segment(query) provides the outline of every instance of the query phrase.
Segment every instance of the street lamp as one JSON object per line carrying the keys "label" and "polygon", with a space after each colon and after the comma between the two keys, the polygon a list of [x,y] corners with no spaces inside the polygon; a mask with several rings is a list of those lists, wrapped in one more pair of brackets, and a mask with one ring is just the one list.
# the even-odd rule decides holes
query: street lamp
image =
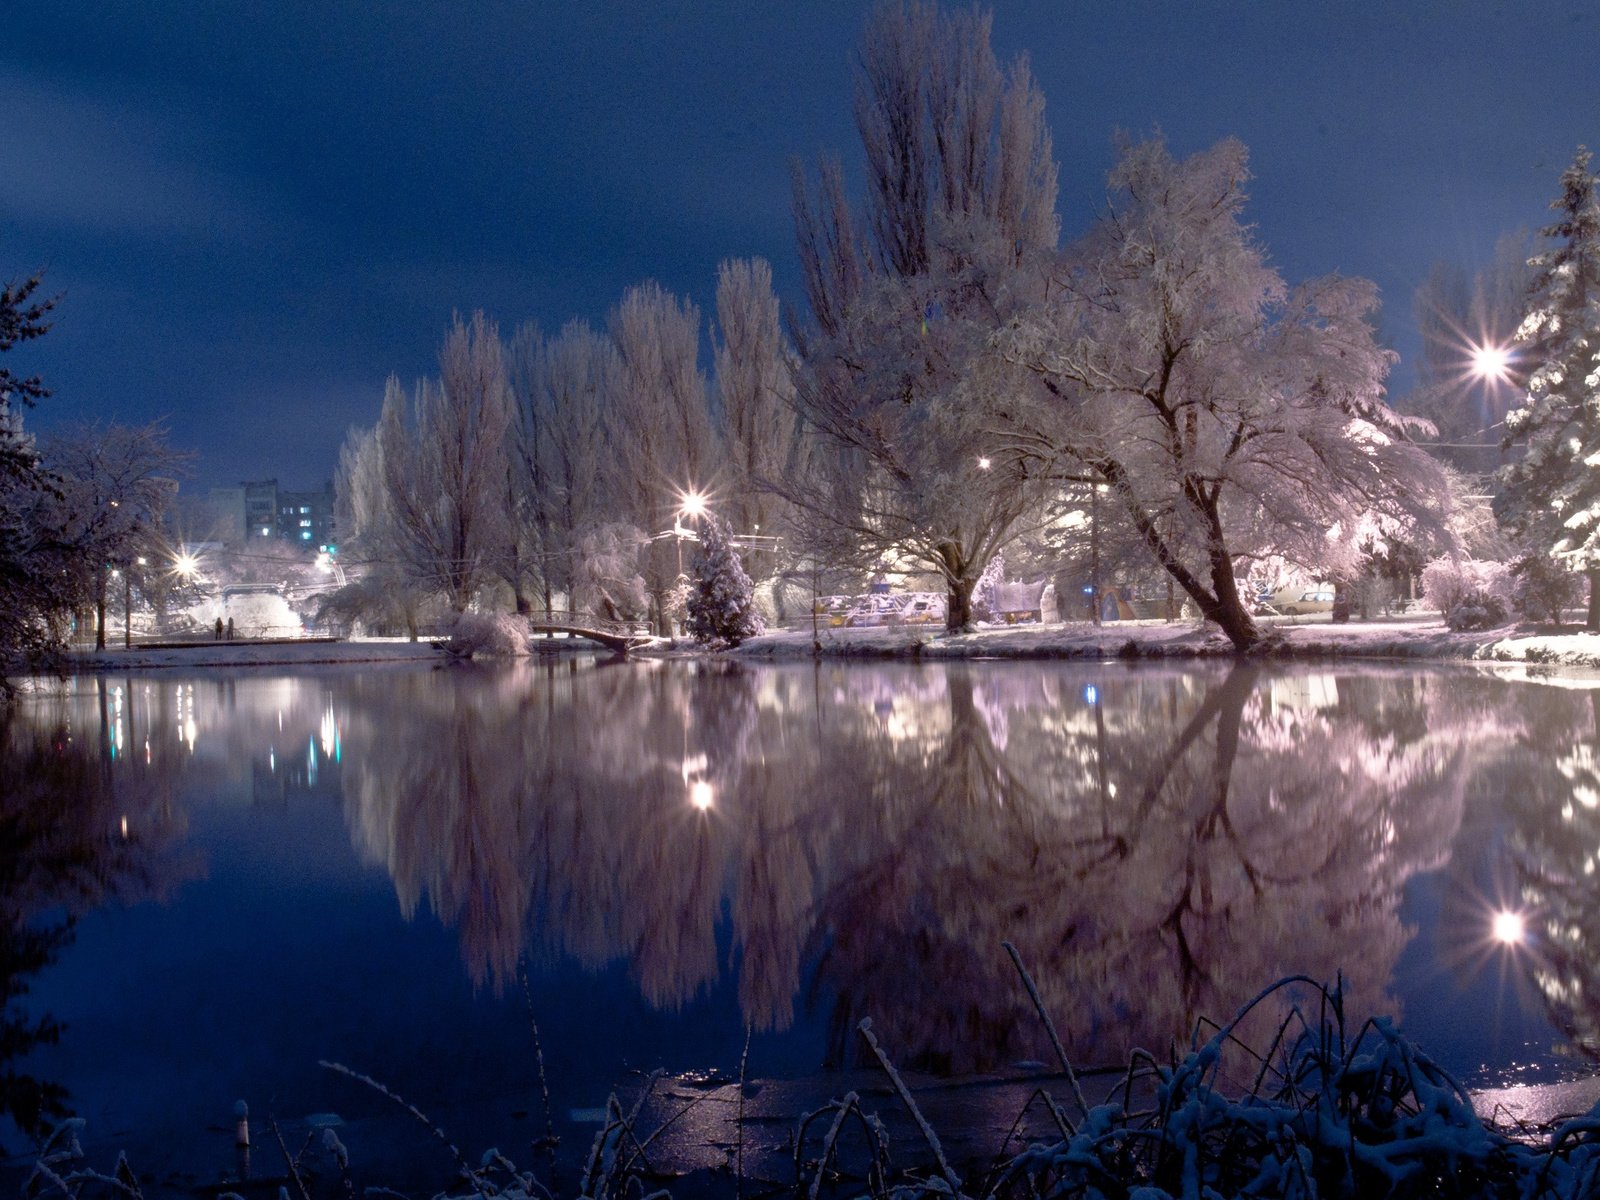
{"label": "street lamp", "polygon": [[677,543],[677,573],[680,579],[683,575],[682,550],[682,540],[690,533],[682,524],[682,517],[698,519],[707,513],[707,497],[697,490],[692,489],[679,495],[680,507],[674,523],[674,531]]}
{"label": "street lamp", "polygon": [[1489,343],[1475,344],[1470,347],[1470,369],[1473,376],[1481,380],[1496,382],[1502,382],[1509,379],[1512,354],[1510,347]]}

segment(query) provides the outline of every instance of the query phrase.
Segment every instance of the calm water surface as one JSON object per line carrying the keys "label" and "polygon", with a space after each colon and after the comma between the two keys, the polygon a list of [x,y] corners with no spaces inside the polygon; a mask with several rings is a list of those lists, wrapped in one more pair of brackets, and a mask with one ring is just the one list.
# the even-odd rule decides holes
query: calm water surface
{"label": "calm water surface", "polygon": [[[46,686],[0,722],[0,896],[12,932],[0,993],[59,1036],[4,1064],[82,1114],[105,1138],[142,1138],[224,1125],[241,1096],[259,1113],[362,1115],[382,1102],[316,1065],[327,1058],[373,1074],[435,1114],[490,1097],[535,1108],[533,1018],[558,1110],[593,1108],[629,1069],[736,1072],[748,1025],[752,1075],[783,1076],[856,1061],[855,1024],[865,1015],[899,1063],[961,1073],[1049,1056],[1000,943],[1016,943],[1079,1064],[1117,1063],[1136,1045],[1158,1050],[1287,973],[1344,979],[1353,1007],[1394,1013],[1437,1059],[1475,1083],[1581,1069],[1600,1051],[1600,963],[1590,952],[1600,901],[1600,691],[1571,679],[1523,682],[1461,670],[1167,668],[1029,663],[754,666],[582,659],[505,666],[109,676]],[[1509,946],[1489,936],[1497,909],[1527,913],[1529,939]]]}

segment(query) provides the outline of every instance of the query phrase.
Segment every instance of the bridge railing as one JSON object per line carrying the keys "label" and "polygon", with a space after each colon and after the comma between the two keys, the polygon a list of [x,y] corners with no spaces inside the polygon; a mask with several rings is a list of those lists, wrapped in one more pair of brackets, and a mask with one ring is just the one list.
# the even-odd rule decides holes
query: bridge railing
{"label": "bridge railing", "polygon": [[585,629],[621,637],[648,637],[654,634],[649,622],[609,619],[590,613],[567,610],[549,610],[539,609],[529,614],[528,619],[533,629],[537,630],[543,627],[563,629]]}

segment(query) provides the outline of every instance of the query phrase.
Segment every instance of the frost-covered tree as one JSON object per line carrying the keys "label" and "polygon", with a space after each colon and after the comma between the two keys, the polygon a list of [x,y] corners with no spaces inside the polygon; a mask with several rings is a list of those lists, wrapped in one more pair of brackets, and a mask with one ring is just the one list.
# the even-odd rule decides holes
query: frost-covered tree
{"label": "frost-covered tree", "polygon": [[43,445],[43,455],[55,489],[55,502],[43,510],[53,526],[51,536],[77,564],[73,573],[80,602],[94,608],[96,648],[105,648],[108,595],[112,571],[131,577],[161,553],[167,515],[178,488],[176,477],[191,457],[175,450],[168,443],[166,429],[159,422],[139,427],[94,423],[72,425],[56,431]]}
{"label": "frost-covered tree", "polygon": [[864,33],[854,110],[869,184],[864,212],[853,214],[836,161],[822,164],[814,191],[799,169],[794,182],[797,235],[812,321],[798,336],[804,367],[797,380],[796,404],[818,446],[814,470],[791,478],[783,490],[810,527],[812,556],[832,562],[935,572],[947,586],[949,628],[971,625],[971,592],[989,559],[1023,530],[1047,483],[1035,465],[996,446],[994,429],[1020,389],[1036,386],[994,354],[990,338],[1043,288],[1041,264],[1057,243],[1056,170],[1040,94],[1023,58],[1002,69],[990,48],[990,16],[978,10],[947,15],[929,3],[893,4],[879,8]]}
{"label": "frost-covered tree", "polygon": [[1530,549],[1588,577],[1589,595],[1586,629],[1600,632],[1600,206],[1589,151],[1581,146],[1572,164],[1561,175],[1561,195],[1552,205],[1559,218],[1540,232],[1555,245],[1532,260],[1536,273],[1518,336],[1524,365],[1531,369],[1523,402],[1507,416],[1507,441],[1523,444],[1523,456],[1503,470],[1499,514],[1506,527]]}
{"label": "frost-covered tree", "polygon": [[[771,267],[764,259],[726,260],[719,265],[716,296],[718,321],[714,333],[715,384],[731,478],[718,486],[718,505],[735,531],[776,536],[788,514],[788,507],[769,485],[789,471],[796,434],[793,375],[794,354],[783,333],[779,303],[773,288]],[[756,569],[759,576],[768,573],[769,561]]]}
{"label": "frost-covered tree", "polygon": [[397,533],[392,521],[383,462],[383,449],[375,429],[351,429],[341,450],[335,478],[335,515],[341,541],[341,557],[351,564],[360,564],[360,574],[325,600],[317,620],[331,619],[347,624],[360,620],[382,628],[403,627],[414,641],[419,634],[420,612],[428,595],[421,584],[406,570]]}
{"label": "frost-covered tree", "polygon": [[[52,535],[43,513],[58,497],[41,463],[34,439],[23,429],[22,410],[49,394],[38,377],[20,377],[0,358],[0,614],[0,701],[11,695],[4,674],[24,661],[36,661],[61,646],[64,618],[73,601],[71,562],[65,548]],[[37,298],[40,275],[0,286],[0,357],[46,332],[54,300]]]}
{"label": "frost-covered tree", "polygon": [[383,481],[384,535],[398,565],[410,580],[445,598],[453,612],[464,611],[482,585],[492,577],[504,545],[508,434],[512,418],[511,398],[498,329],[479,312],[467,323],[457,317],[440,350],[440,379],[420,381],[409,406],[397,380],[390,379],[375,436]]}
{"label": "frost-covered tree", "polygon": [[[611,315],[610,330],[617,358],[605,408],[607,449],[604,459],[603,492],[614,515],[653,535],[669,527],[685,493],[707,487],[718,458],[705,377],[698,364],[701,324],[699,308],[670,294],[653,282],[629,289]],[[665,600],[679,572],[676,549],[667,538],[651,541],[640,557],[640,566],[660,634],[670,633]]]}
{"label": "frost-covered tree", "polygon": [[699,522],[700,550],[694,568],[694,580],[686,601],[688,633],[699,643],[716,646],[734,646],[765,631],[764,621],[755,603],[753,586],[731,542],[728,529],[714,514],[705,514]]}
{"label": "frost-covered tree", "polygon": [[1120,507],[1158,562],[1201,610],[1242,650],[1261,638],[1239,592],[1239,566],[1272,553],[1326,575],[1354,575],[1363,550],[1353,532],[1366,521],[1444,536],[1433,507],[1445,494],[1442,468],[1408,439],[1415,422],[1386,407],[1383,383],[1393,356],[1376,343],[1369,321],[1377,291],[1367,280],[1328,277],[1287,289],[1242,220],[1247,175],[1244,145],[1230,139],[1180,162],[1157,140],[1124,146],[1111,176],[1110,209],[1062,259],[1049,299],[1016,320],[1000,340],[1009,358],[1034,372],[1047,390],[1046,402],[1015,420],[1017,445],[1060,456],[1062,471],[1104,483],[1107,502]]}
{"label": "frost-covered tree", "polygon": [[633,619],[647,610],[650,600],[645,581],[638,568],[639,558],[650,543],[649,536],[625,522],[606,522],[589,526],[576,539],[572,586],[572,601],[575,608],[611,620]]}
{"label": "frost-covered tree", "polygon": [[586,536],[611,516],[601,490],[607,389],[619,370],[614,346],[609,340],[582,321],[572,321],[551,339],[529,326],[521,328],[511,342],[510,377],[516,405],[515,470],[522,489],[514,511],[518,522],[531,528],[537,549],[545,610],[553,607],[553,593],[564,593],[570,604],[581,569],[577,556]]}

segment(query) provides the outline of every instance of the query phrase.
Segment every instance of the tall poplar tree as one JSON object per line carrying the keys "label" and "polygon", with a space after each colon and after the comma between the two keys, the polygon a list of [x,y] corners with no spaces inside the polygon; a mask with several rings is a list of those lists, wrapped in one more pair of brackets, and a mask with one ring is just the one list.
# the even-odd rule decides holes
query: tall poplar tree
{"label": "tall poplar tree", "polygon": [[1503,470],[1499,514],[1503,524],[1524,543],[1524,547],[1588,578],[1589,594],[1586,629],[1600,633],[1600,207],[1588,149],[1581,147],[1561,178],[1561,196],[1551,204],[1559,218],[1539,232],[1555,244],[1531,261],[1536,271],[1518,338],[1524,363],[1531,367],[1524,401],[1507,416],[1507,442],[1524,444],[1523,456]]}
{"label": "tall poplar tree", "polygon": [[796,335],[804,367],[796,382],[796,405],[818,447],[812,471],[785,479],[782,490],[806,523],[813,557],[873,569],[914,567],[939,574],[947,587],[949,629],[971,625],[971,592],[991,557],[1025,530],[1050,484],[1046,472],[995,445],[994,430],[1019,390],[1037,385],[1001,360],[990,340],[1021,308],[1041,295],[1058,232],[1057,175],[1043,103],[1024,58],[1003,69],[990,48],[991,17],[978,9],[947,14],[931,3],[883,4],[866,27],[854,104],[869,189],[860,216],[851,211],[837,162],[823,163],[814,189],[799,171],[794,184],[797,237],[813,321]]}

